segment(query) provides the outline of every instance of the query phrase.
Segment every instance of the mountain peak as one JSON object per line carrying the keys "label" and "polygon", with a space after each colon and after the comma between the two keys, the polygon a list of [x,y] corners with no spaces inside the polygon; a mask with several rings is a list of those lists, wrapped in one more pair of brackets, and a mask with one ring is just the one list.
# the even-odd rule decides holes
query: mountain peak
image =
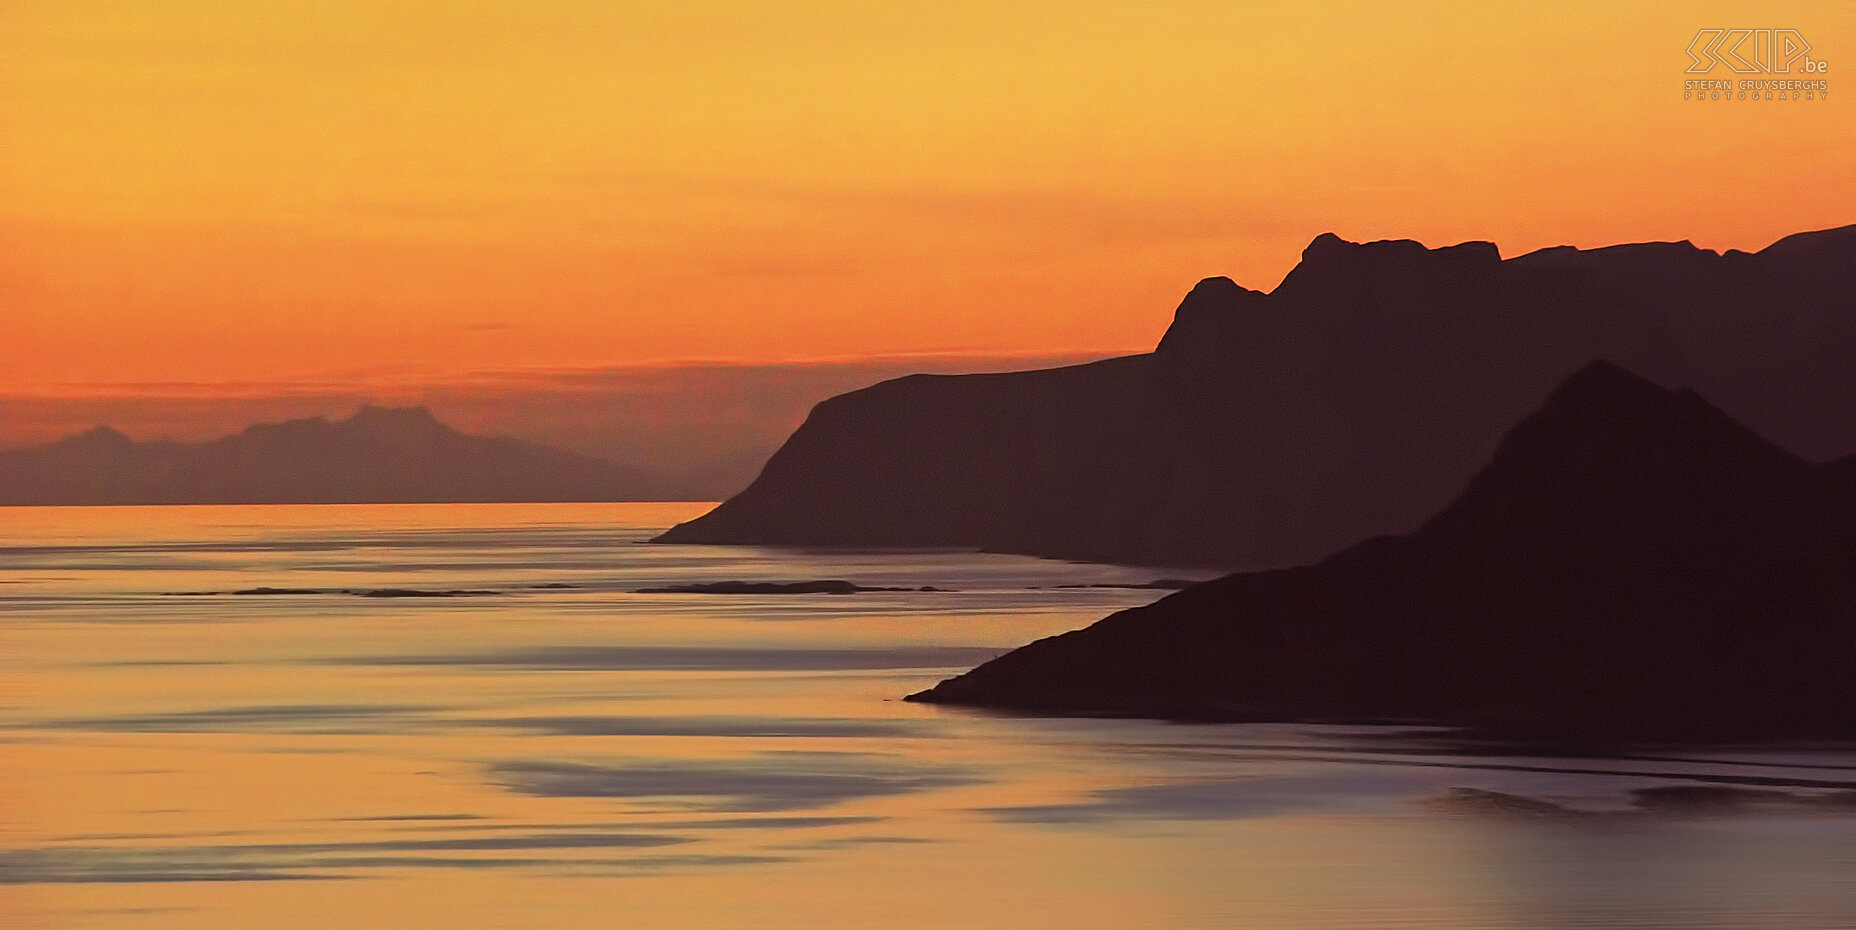
{"label": "mountain peak", "polygon": [[1188,294],[1186,300],[1203,299],[1216,299],[1230,296],[1247,291],[1227,276],[1211,276],[1200,280]]}
{"label": "mountain peak", "polygon": [[687,493],[657,476],[611,462],[517,440],[474,436],[449,429],[422,407],[394,408],[368,405],[337,424],[319,416],[252,425],[233,435],[202,442],[135,442],[111,428],[99,427],[48,445],[0,451],[0,504],[394,503],[663,500],[687,500]]}
{"label": "mountain peak", "polygon": [[1301,260],[1277,289],[1277,293],[1292,292],[1306,288],[1323,291],[1333,288],[1376,288],[1385,280],[1425,281],[1440,273],[1454,275],[1463,270],[1498,266],[1502,260],[1499,248],[1490,241],[1469,241],[1433,249],[1411,239],[1383,240],[1360,243],[1350,242],[1330,232],[1319,235],[1304,249]]}
{"label": "mountain peak", "polygon": [[1637,555],[1655,559],[1654,543],[1676,552],[1701,543],[1700,534],[1714,535],[1712,552],[1735,552],[1749,564],[1792,548],[1786,537],[1813,520],[1797,489],[1810,487],[1812,466],[1744,426],[1690,390],[1668,390],[1607,361],[1595,361],[1562,382],[1535,413],[1518,423],[1502,440],[1489,464],[1477,474],[1461,496],[1419,530],[1419,536],[1518,540],[1529,546],[1610,545],[1619,540],[1636,540]]}
{"label": "mountain peak", "polygon": [[1606,359],[1597,359],[1580,368],[1558,386],[1543,405],[1543,411],[1570,405],[1578,405],[1581,414],[1600,413],[1623,402],[1638,406],[1672,401],[1676,394]]}
{"label": "mountain peak", "polygon": [[1306,568],[1229,575],[1014,651],[905,700],[1101,715],[1257,721],[1415,721],[1482,728],[1495,733],[1602,741],[1759,739],[1849,734],[1856,700],[1844,658],[1856,621],[1850,611],[1848,487],[1772,446],[1690,392],[1666,390],[1605,361],[1570,376],[1535,415],[1521,422],[1458,500],[1410,536],[1379,536]]}
{"label": "mountain peak", "polygon": [[1237,312],[1254,302],[1264,299],[1264,295],[1240,286],[1226,276],[1207,277],[1197,283],[1177,307],[1172,323],[1156,351],[1165,354],[1177,353],[1182,346],[1217,340],[1218,335],[1236,323]]}
{"label": "mountain peak", "polygon": [[1503,440],[1485,474],[1529,460],[1557,462],[1561,468],[1593,463],[1595,458],[1637,453],[1630,470],[1619,471],[1620,460],[1590,476],[1615,487],[1635,478],[1645,478],[1644,470],[1693,467],[1705,471],[1736,469],[1741,475],[1779,464],[1805,469],[1807,463],[1742,425],[1691,390],[1669,390],[1603,359],[1588,364],[1562,382],[1535,413],[1519,422]]}
{"label": "mountain peak", "polygon": [[[1750,458],[1803,462],[1737,422],[1692,391],[1667,389],[1602,358],[1587,364],[1554,389],[1535,413],[1520,421],[1502,441],[1487,472],[1550,461],[1562,470],[1612,459],[1588,477],[1615,486],[1641,475],[1640,470],[1674,467],[1704,459],[1719,463]],[[1618,456],[1632,456],[1631,468],[1623,471]]]}
{"label": "mountain peak", "polygon": [[1359,243],[1344,239],[1331,232],[1324,232],[1311,241],[1302,253],[1301,264],[1305,266],[1356,260],[1370,255],[1379,259],[1416,257],[1429,251],[1424,245],[1412,239],[1382,240]]}
{"label": "mountain peak", "polygon": [[1306,262],[1320,256],[1339,253],[1351,248],[1357,248],[1359,244],[1343,239],[1332,232],[1323,232],[1314,238],[1302,252],[1301,260]]}
{"label": "mountain peak", "polygon": [[1257,296],[1255,292],[1241,286],[1228,277],[1217,276],[1201,279],[1182,300],[1175,313],[1176,320],[1182,316],[1205,313],[1222,313],[1236,308],[1246,297]]}
{"label": "mountain peak", "polygon": [[77,438],[92,439],[102,441],[117,442],[130,441],[126,435],[107,425],[98,425],[77,435]]}
{"label": "mountain peak", "polygon": [[407,431],[445,431],[450,429],[435,418],[425,406],[391,407],[364,404],[348,419],[342,422],[341,426],[353,429],[377,429]]}
{"label": "mountain peak", "polygon": [[1379,260],[1430,257],[1490,261],[1501,261],[1499,247],[1491,241],[1473,240],[1432,249],[1413,239],[1380,240],[1358,243],[1343,239],[1332,232],[1324,232],[1311,241],[1302,254],[1302,263],[1314,263],[1371,256]]}
{"label": "mountain peak", "polygon": [[100,425],[70,436],[63,442],[77,446],[98,449],[125,449],[134,445],[134,441],[119,431],[106,425]]}

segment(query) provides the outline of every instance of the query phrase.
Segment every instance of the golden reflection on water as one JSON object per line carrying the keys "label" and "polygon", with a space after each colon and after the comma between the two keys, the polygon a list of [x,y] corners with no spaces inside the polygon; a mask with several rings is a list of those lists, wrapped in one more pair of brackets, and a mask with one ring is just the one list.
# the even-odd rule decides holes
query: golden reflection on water
{"label": "golden reflection on water", "polygon": [[[1603,778],[1502,769],[1402,746],[1298,727],[1183,727],[1136,721],[1026,720],[929,708],[895,700],[983,656],[1150,599],[1152,591],[1053,588],[1053,584],[1143,580],[1156,572],[963,554],[794,553],[638,545],[649,530],[695,514],[705,505],[647,505],[16,509],[0,513],[0,800],[0,923],[27,928],[401,927],[1263,927],[1811,927],[1856,925],[1856,823],[1846,817],[1785,815],[1647,821],[1626,811],[1554,823],[1436,815],[1421,802],[1456,784],[1544,797],[1595,810],[1619,809],[1628,788],[1697,773],[1779,772],[1833,779],[1848,753],[1694,763],[1609,761]],[[869,584],[936,584],[957,593],[743,598],[630,594],[665,581],[847,577]],[[492,597],[378,600],[344,595],[173,595],[254,587],[496,589]]]}

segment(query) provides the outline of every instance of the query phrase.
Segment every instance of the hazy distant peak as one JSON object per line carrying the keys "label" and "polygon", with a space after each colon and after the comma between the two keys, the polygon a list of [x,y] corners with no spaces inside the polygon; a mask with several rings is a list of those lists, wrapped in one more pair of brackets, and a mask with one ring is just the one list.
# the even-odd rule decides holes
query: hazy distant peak
{"label": "hazy distant peak", "polygon": [[309,435],[314,436],[361,433],[370,434],[423,434],[456,432],[435,418],[428,409],[422,406],[400,408],[363,404],[347,419],[333,422],[321,416],[294,419],[278,422],[260,422],[247,427],[240,435],[251,437],[278,435]]}
{"label": "hazy distant peak", "polygon": [[335,427],[326,417],[315,417],[299,418],[275,422],[260,422],[251,424],[233,437],[259,438],[281,434],[301,434],[305,433],[322,434],[332,431]]}
{"label": "hazy distant peak", "polygon": [[398,407],[368,403],[362,403],[352,418],[379,417],[405,417],[425,419],[434,419],[429,409],[422,405],[415,405],[403,407]]}
{"label": "hazy distant peak", "polygon": [[133,446],[134,442],[126,435],[108,425],[100,425],[69,437],[63,442],[73,445],[101,449],[125,449]]}
{"label": "hazy distant peak", "polygon": [[343,424],[350,425],[381,424],[386,425],[413,425],[436,426],[442,425],[425,406],[389,407],[370,404],[364,404]]}
{"label": "hazy distant peak", "polygon": [[688,499],[688,493],[650,472],[526,442],[468,435],[444,426],[423,407],[393,408],[368,405],[338,424],[321,417],[255,424],[235,435],[200,443],[138,442],[104,426],[51,445],[0,453],[0,504],[353,503],[664,500]]}

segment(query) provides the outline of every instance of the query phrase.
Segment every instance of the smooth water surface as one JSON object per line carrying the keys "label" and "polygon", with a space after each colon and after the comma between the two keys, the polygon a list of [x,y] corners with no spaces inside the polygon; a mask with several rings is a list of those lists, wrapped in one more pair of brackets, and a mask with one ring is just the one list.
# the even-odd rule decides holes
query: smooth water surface
{"label": "smooth water surface", "polygon": [[[1820,747],[1654,751],[1566,759],[1541,750],[1471,754],[1443,735],[1316,727],[1011,718],[902,703],[897,698],[1012,647],[1165,593],[1078,585],[1146,581],[1168,572],[956,552],[860,553],[645,545],[645,538],[706,505],[604,504],[0,509],[0,925],[39,928],[738,928],[1840,928],[1856,923],[1856,752]],[[704,581],[826,579],[951,590],[822,595],[636,594],[636,588]],[[476,592],[449,597],[362,597],[379,589]],[[318,593],[234,594],[259,587]]]}

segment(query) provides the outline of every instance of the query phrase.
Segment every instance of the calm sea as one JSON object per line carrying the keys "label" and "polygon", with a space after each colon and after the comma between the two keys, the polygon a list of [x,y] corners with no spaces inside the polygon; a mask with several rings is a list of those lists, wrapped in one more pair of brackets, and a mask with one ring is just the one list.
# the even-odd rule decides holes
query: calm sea
{"label": "calm sea", "polygon": [[[1080,626],[1160,592],[1075,586],[1147,581],[1165,572],[956,552],[872,553],[646,545],[645,539],[703,504],[0,508],[0,925],[37,928],[1309,928],[1856,928],[1856,792],[1856,753],[1820,747],[1725,748],[1562,759],[1544,751],[1468,752],[1445,735],[1334,728],[1015,718],[904,704],[897,698],[1022,642]],[[770,597],[633,593],[640,587],[705,581],[829,579],[943,591]],[[379,589],[479,592],[440,598],[359,596]],[[317,593],[236,594],[257,587]]]}

